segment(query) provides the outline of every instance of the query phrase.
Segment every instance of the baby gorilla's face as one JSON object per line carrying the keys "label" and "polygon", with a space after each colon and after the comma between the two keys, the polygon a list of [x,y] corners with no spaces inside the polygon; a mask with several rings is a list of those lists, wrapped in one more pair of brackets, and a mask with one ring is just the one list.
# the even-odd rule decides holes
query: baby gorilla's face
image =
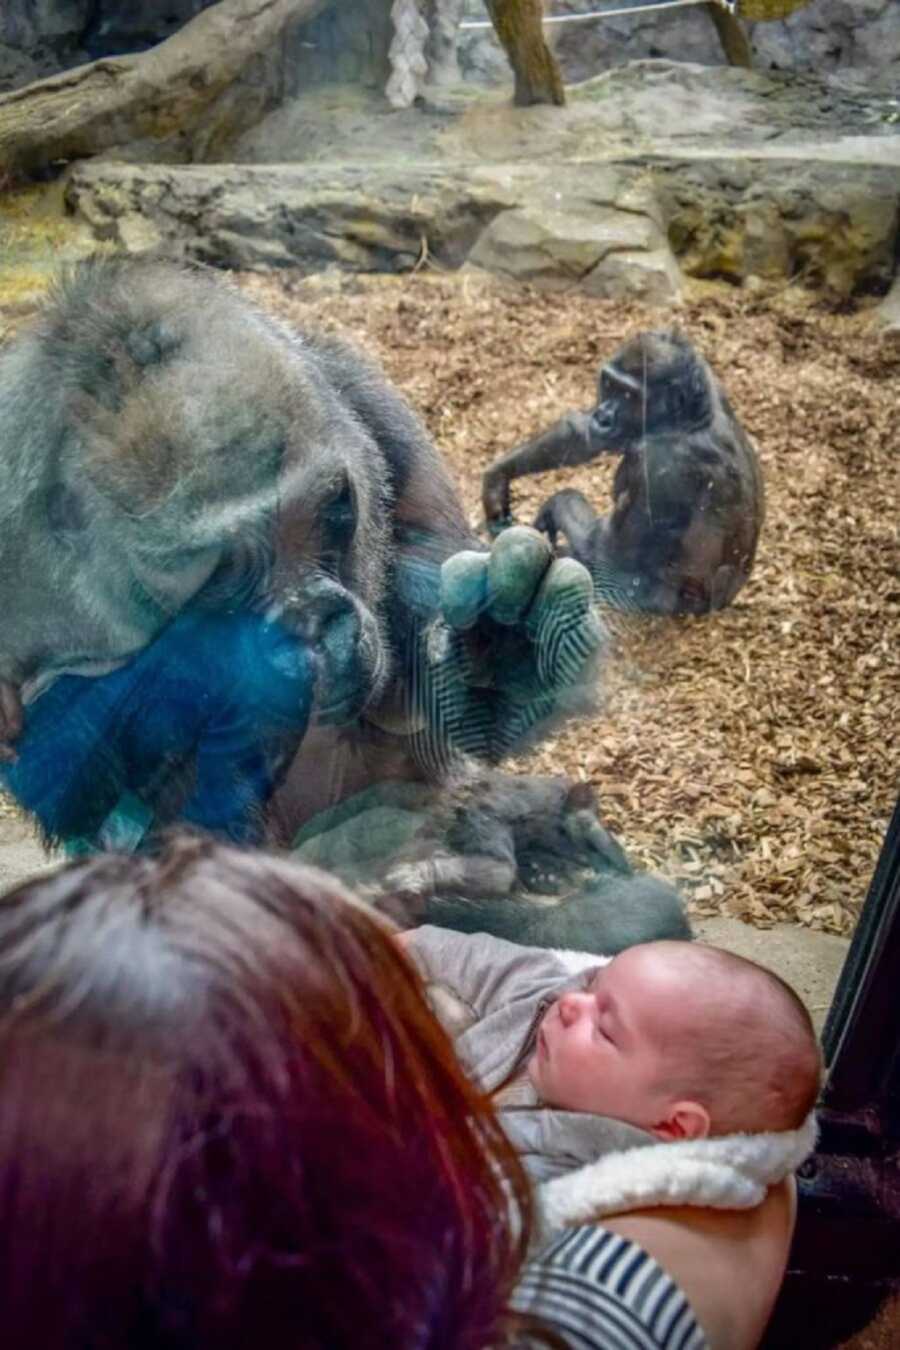
{"label": "baby gorilla's face", "polygon": [[666,1049],[687,994],[666,956],[652,945],[631,948],[597,971],[585,989],[564,994],[547,1010],[539,1029],[536,1049],[528,1065],[529,1078],[546,1105],[610,1116],[652,1131],[664,1116],[671,1096],[665,1089],[667,1057]]}

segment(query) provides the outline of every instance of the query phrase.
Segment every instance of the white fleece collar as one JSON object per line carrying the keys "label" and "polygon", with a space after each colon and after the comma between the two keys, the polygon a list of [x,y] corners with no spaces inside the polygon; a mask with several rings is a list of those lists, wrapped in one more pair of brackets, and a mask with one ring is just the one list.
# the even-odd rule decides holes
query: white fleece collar
{"label": "white fleece collar", "polygon": [[685,1205],[719,1208],[751,1208],[762,1202],[768,1188],[794,1172],[814,1149],[818,1132],[813,1112],[798,1130],[728,1136],[661,1143],[616,1151],[538,1187],[539,1212],[544,1236],[560,1228],[612,1213],[651,1206]]}

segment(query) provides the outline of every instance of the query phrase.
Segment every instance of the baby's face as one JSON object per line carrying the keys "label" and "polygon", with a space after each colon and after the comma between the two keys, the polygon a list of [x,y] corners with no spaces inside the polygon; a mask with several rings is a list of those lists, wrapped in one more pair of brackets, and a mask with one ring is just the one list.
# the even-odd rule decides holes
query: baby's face
{"label": "baby's face", "polygon": [[639,946],[623,952],[595,974],[586,989],[562,995],[548,1010],[540,1024],[536,1049],[527,1067],[530,1079],[545,1104],[609,1116],[652,1130],[663,1113],[667,1101],[665,1090],[666,1048],[676,1020],[680,1025],[689,994],[671,967],[671,960],[657,948]]}

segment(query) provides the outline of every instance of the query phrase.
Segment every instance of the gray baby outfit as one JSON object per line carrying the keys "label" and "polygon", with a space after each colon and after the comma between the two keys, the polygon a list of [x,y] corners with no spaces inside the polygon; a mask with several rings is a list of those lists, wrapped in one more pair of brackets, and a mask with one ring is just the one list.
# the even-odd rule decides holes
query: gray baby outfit
{"label": "gray baby outfit", "polygon": [[542,1106],[524,1069],[535,1047],[538,1027],[548,1007],[564,992],[584,988],[602,961],[573,978],[562,959],[550,950],[525,947],[485,934],[466,935],[427,925],[405,935],[406,949],[425,981],[434,1012],[453,1038],[457,1056],[468,1074],[486,1093],[498,1093],[497,1104],[503,1126],[534,1183],[549,1181],[607,1153],[654,1143],[655,1137],[641,1129],[604,1116]]}

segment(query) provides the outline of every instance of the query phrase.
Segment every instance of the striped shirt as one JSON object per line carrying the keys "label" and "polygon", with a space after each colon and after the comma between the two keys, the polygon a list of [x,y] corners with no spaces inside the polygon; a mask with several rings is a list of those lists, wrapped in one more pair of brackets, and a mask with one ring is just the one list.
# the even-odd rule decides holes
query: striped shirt
{"label": "striped shirt", "polygon": [[667,1274],[646,1252],[629,1240],[593,1224],[567,1229],[524,1268],[512,1300],[515,1309],[535,1315],[574,1350],[708,1350],[707,1342],[683,1293]]}

